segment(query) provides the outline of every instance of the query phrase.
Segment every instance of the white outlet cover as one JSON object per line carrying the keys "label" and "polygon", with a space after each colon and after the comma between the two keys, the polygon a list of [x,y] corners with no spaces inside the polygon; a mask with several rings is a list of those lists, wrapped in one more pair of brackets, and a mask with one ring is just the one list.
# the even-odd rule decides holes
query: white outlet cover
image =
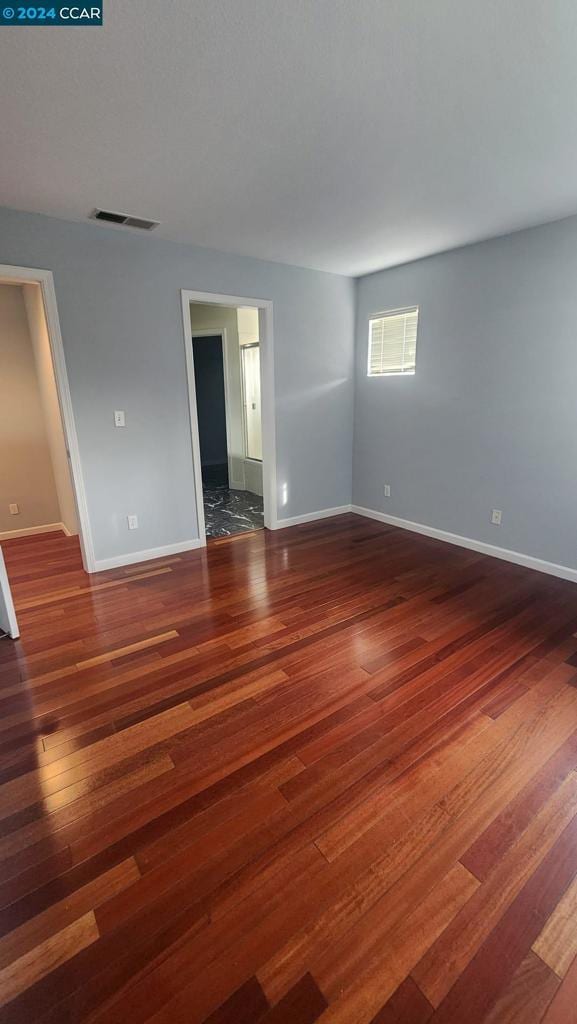
{"label": "white outlet cover", "polygon": [[138,517],[135,515],[130,515],[127,517],[128,527],[129,530],[133,530],[138,529]]}
{"label": "white outlet cover", "polygon": [[11,515],[15,515],[19,514],[19,507],[17,503],[13,503],[9,505],[9,512]]}
{"label": "white outlet cover", "polygon": [[114,419],[116,427],[125,427],[126,423],[125,422],[125,412],[118,410],[114,412]]}
{"label": "white outlet cover", "polygon": [[491,520],[492,524],[497,525],[501,525],[502,519],[502,511],[498,509],[492,509],[491,516]]}
{"label": "white outlet cover", "polygon": [[391,489],[390,485],[386,484],[384,486],[384,496],[386,497],[390,497],[391,495]]}

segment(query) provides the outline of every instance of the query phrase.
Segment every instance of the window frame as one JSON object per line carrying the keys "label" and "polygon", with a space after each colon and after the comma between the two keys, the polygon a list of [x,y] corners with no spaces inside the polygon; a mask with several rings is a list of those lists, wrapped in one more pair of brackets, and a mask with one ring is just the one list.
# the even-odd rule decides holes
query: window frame
{"label": "window frame", "polygon": [[[418,304],[408,306],[390,309],[369,314],[368,319],[367,362],[367,379],[383,379],[389,377],[410,377],[416,375],[417,361],[417,348],[420,308]],[[417,329],[415,341],[415,361],[413,369],[409,370],[395,370],[382,373],[371,373],[371,353],[372,321],[410,313],[416,313],[417,319]]]}

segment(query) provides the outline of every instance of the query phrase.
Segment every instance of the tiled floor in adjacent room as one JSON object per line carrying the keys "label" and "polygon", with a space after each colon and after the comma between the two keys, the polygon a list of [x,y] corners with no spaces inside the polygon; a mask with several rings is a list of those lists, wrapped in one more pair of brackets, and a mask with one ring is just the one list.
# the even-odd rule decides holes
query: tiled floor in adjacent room
{"label": "tiled floor in adjacent room", "polygon": [[216,486],[203,489],[203,494],[205,517],[205,525],[207,537],[221,537],[264,528],[263,498],[251,492],[231,489],[227,486]]}

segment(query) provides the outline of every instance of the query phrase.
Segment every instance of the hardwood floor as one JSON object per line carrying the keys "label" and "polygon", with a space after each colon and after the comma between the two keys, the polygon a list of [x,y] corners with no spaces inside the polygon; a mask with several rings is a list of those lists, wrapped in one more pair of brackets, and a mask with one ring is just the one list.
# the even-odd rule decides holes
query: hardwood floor
{"label": "hardwood floor", "polygon": [[211,542],[208,549],[89,577],[83,573],[76,539],[50,535],[9,542],[3,546],[22,631],[20,643],[0,642],[0,1024],[128,1024],[428,1024],[576,1024],[577,1012],[577,586],[350,515],[282,531]]}

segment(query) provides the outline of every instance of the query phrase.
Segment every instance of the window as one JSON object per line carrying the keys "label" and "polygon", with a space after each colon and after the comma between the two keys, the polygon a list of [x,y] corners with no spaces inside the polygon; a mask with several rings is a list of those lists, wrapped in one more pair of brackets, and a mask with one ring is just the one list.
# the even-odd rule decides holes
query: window
{"label": "window", "polygon": [[380,314],[369,319],[368,376],[415,374],[418,313],[418,307],[409,307]]}

